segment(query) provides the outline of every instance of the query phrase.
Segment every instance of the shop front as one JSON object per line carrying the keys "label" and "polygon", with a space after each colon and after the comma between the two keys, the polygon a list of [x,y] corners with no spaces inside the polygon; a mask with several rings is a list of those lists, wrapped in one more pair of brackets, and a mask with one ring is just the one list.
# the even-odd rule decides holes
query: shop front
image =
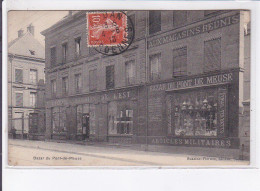
{"label": "shop front", "polygon": [[[149,86],[149,99],[148,103],[149,117],[149,127],[153,129],[149,131],[148,138],[148,143],[158,145],[192,146],[199,147],[237,148],[239,146],[238,131],[238,118],[239,120],[238,105],[239,94],[238,87],[238,72],[230,71],[228,72],[215,73],[210,75],[206,75],[198,77],[192,77],[176,81],[158,84]],[[158,119],[156,124],[152,121]],[[155,106],[154,100],[158,100]],[[159,137],[158,135],[154,132],[159,132]]]}
{"label": "shop front", "polygon": [[130,89],[118,90],[106,93],[107,94],[102,95],[102,102],[107,103],[107,127],[108,125],[107,134],[107,141],[111,143],[132,144],[132,138],[135,133],[135,129],[137,126],[137,120],[136,120],[138,113],[137,105],[137,101],[138,89],[134,88],[135,89]]}

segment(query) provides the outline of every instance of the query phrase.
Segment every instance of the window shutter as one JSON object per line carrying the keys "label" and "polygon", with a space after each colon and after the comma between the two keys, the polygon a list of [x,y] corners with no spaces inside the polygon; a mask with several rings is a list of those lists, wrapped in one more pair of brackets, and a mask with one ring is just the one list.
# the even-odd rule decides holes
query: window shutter
{"label": "window shutter", "polygon": [[216,70],[220,70],[221,68],[221,38],[217,38],[219,39],[214,39],[209,41],[205,41],[204,44],[204,72],[212,71]]}

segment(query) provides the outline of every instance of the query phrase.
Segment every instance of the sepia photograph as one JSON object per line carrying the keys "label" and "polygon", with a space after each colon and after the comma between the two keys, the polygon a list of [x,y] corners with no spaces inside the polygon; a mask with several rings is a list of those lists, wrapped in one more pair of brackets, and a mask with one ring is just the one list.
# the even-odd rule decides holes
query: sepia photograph
{"label": "sepia photograph", "polygon": [[8,56],[7,60],[8,78],[8,166],[48,166],[125,167],[134,166],[163,167],[200,166],[204,167],[221,166],[250,166],[250,47],[251,25],[250,10],[232,9],[215,10],[65,10],[53,11],[49,10],[8,11],[7,18]]}

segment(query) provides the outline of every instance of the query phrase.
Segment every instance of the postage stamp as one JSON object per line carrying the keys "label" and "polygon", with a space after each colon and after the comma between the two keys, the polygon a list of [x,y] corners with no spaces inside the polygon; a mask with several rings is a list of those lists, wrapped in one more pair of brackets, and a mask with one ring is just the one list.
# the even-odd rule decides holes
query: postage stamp
{"label": "postage stamp", "polygon": [[128,16],[122,11],[113,11],[109,12],[105,12],[88,12],[86,16],[87,18],[87,28],[88,38],[87,42],[89,47],[93,47],[99,52],[103,54],[110,55],[114,55],[119,54],[125,51],[130,45],[133,39],[134,35],[134,30],[132,22]]}

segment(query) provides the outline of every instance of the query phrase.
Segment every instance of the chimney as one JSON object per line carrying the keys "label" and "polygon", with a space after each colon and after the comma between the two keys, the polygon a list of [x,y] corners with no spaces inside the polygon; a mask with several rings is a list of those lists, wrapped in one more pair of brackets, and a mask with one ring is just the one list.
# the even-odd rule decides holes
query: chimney
{"label": "chimney", "polygon": [[18,38],[22,37],[24,32],[23,29],[20,29],[18,32]]}
{"label": "chimney", "polygon": [[27,28],[27,31],[31,33],[33,36],[34,34],[34,27],[31,23]]}

